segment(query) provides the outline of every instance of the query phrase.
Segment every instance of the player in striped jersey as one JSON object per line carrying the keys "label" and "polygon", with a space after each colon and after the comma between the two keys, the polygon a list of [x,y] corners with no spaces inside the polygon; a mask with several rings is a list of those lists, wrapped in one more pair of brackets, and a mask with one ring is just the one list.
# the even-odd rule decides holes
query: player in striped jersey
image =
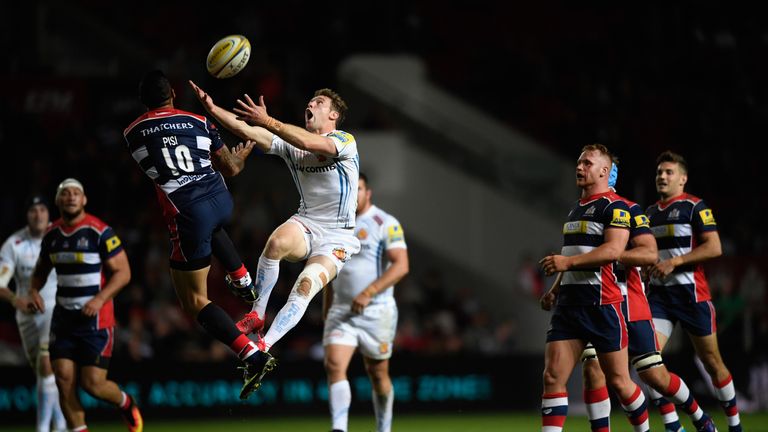
{"label": "player in striped jersey", "polygon": [[[359,161],[355,138],[350,134],[336,128],[343,121],[347,106],[343,99],[330,89],[317,90],[305,108],[305,128],[283,123],[268,115],[262,95],[257,104],[246,94],[232,113],[216,105],[208,94],[190,81],[201,103],[214,118],[242,139],[252,141],[262,152],[279,156],[285,161],[291,173],[300,196],[299,208],[296,214],[273,231],[259,260],[257,275],[258,300],[254,304],[251,312],[238,322],[238,328],[245,333],[257,332],[263,328],[268,298],[278,278],[280,260],[295,262],[306,260],[306,264],[294,285],[286,303],[278,313],[263,339],[259,338],[260,348],[265,353],[300,321],[313,297],[337,275],[347,261],[360,250],[360,242],[354,234],[359,168]],[[257,386],[264,374],[246,370],[251,382]]]}
{"label": "player in striped jersey", "polygon": [[75,179],[67,178],[58,185],[55,202],[62,217],[52,224],[42,240],[41,251],[32,275],[30,293],[32,310],[44,313],[46,305],[40,293],[52,269],[56,268],[57,280],[56,302],[52,317],[50,354],[63,411],[70,431],[88,431],[85,421],[85,413],[77,394],[78,383],[91,395],[120,409],[130,432],[143,431],[143,420],[133,398],[121,390],[115,382],[107,379],[107,372],[113,349],[115,320],[112,299],[130,280],[131,274],[128,259],[120,240],[111,227],[96,217],[85,212],[87,200],[82,184]]}
{"label": "player in striped jersey", "polygon": [[[39,255],[43,236],[50,223],[48,206],[43,196],[37,195],[30,198],[25,207],[27,226],[13,233],[4,243],[0,252],[0,299],[7,301],[16,309],[16,320],[26,356],[36,375],[37,401],[37,432],[49,432],[52,419],[56,431],[66,431],[66,423],[59,402],[59,397],[49,355],[49,337],[53,310],[56,294],[56,275],[53,271],[46,280],[43,295],[46,310],[38,315],[30,313],[30,304],[29,289],[32,272]],[[15,293],[8,288],[11,277],[15,283]]]}
{"label": "player in striped jersey", "polygon": [[[631,223],[629,244],[627,250],[622,253],[616,266],[617,277],[624,297],[622,308],[626,321],[629,341],[628,350],[630,361],[641,379],[657,394],[662,394],[688,413],[695,426],[697,431],[716,431],[715,426],[710,417],[701,409],[684,381],[678,376],[669,372],[663,362],[655,336],[651,313],[645,294],[645,287],[641,277],[639,267],[656,263],[658,258],[657,246],[650,229],[648,219],[638,204],[625,199],[630,209]],[[609,431],[610,401],[604,375],[597,360],[594,348],[590,346],[582,354],[582,367],[584,382],[584,398],[587,409],[587,414],[593,431]],[[663,414],[664,430],[676,432],[684,431],[674,410]],[[617,179],[618,167],[614,162],[609,186],[614,187]]]}
{"label": "player in striped jersey", "polygon": [[582,189],[581,198],[570,212],[563,229],[564,244],[560,255],[550,255],[539,261],[547,276],[561,271],[554,284],[559,286],[545,295],[542,304],[555,302],[553,298],[557,294],[557,302],[547,334],[542,402],[542,431],[557,432],[562,431],[568,408],[567,381],[580,358],[587,342],[592,342],[608,379],[608,384],[618,394],[623,407],[636,431],[648,430],[647,405],[640,389],[631,379],[627,367],[627,329],[620,305],[622,297],[613,266],[625,249],[629,238],[630,219],[629,208],[623,199],[610,190],[608,183],[613,157],[604,145],[595,144],[584,147],[576,165],[576,184]]}
{"label": "player in striped jersey", "polygon": [[155,183],[158,199],[163,209],[171,240],[170,272],[175,290],[185,312],[196,319],[209,334],[229,347],[247,365],[261,369],[270,368],[274,360],[260,353],[254,342],[237,329],[233,320],[224,310],[207,298],[207,278],[212,254],[219,260],[227,271],[227,285],[239,296],[249,302],[255,301],[255,289],[250,276],[223,227],[229,221],[234,203],[221,175],[234,176],[240,172],[253,147],[252,143],[239,144],[231,150],[224,144],[214,125],[207,118],[174,108],[175,93],[168,80],[160,70],[146,73],[140,84],[140,101],[149,109],[123,132],[131,154],[142,169]]}
{"label": "player in striped jersey", "polygon": [[[717,343],[715,313],[702,263],[722,254],[721,244],[712,210],[699,198],[685,192],[688,175],[688,165],[681,155],[667,150],[657,158],[656,188],[661,200],[648,208],[646,213],[650,219],[650,226],[658,245],[660,261],[647,270],[651,278],[648,296],[659,343],[662,350],[678,321],[688,335],[698,356],[702,361],[716,389],[716,395],[726,414],[730,432],[742,431],[736,400],[736,393],[731,374],[722,360]],[[659,404],[662,410],[669,404],[659,396]]]}
{"label": "player in striped jersey", "polygon": [[389,432],[391,428],[394,393],[389,373],[389,360],[391,356],[397,323],[398,311],[394,296],[394,286],[409,272],[409,260],[403,231],[397,219],[371,203],[371,191],[367,178],[361,172],[358,184],[358,201],[355,234],[361,241],[361,252],[354,256],[336,280],[325,289],[323,300],[325,322],[323,342],[325,349],[325,368],[328,376],[329,400],[333,432],[346,431],[348,424],[348,413],[351,402],[351,388],[347,376],[347,369],[355,351],[359,346],[372,386],[372,398],[376,420],[376,432]]}

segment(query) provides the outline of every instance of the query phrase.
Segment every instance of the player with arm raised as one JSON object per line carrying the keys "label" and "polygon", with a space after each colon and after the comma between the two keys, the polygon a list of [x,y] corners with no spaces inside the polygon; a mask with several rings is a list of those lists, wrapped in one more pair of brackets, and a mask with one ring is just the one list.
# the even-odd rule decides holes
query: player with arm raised
{"label": "player with arm raised", "polygon": [[196,319],[209,334],[229,347],[246,365],[261,362],[262,357],[254,342],[239,330],[230,316],[207,297],[207,278],[212,254],[220,260],[227,271],[227,283],[234,292],[247,301],[255,301],[255,290],[250,276],[223,227],[229,221],[234,203],[221,175],[234,176],[244,168],[245,160],[253,148],[253,143],[239,144],[231,150],[224,144],[214,125],[206,117],[174,108],[175,92],[161,70],[147,72],[140,84],[140,99],[148,111],[128,126],[124,133],[130,153],[147,176],[154,181],[158,200],[161,205],[170,235],[170,272],[174,288],[185,312]]}
{"label": "player with arm raised", "polygon": [[265,153],[279,156],[286,162],[298,190],[300,201],[297,213],[273,231],[266,244],[258,265],[256,283],[258,298],[251,311],[237,325],[244,333],[257,332],[263,328],[265,312],[270,294],[278,278],[280,260],[295,262],[306,260],[306,265],[293,286],[286,303],[278,313],[263,339],[259,338],[260,350],[267,355],[262,365],[255,365],[247,369],[241,397],[246,398],[260,383],[263,377],[275,364],[268,350],[300,321],[313,297],[337,275],[347,261],[360,250],[360,242],[354,234],[359,168],[359,161],[356,142],[351,134],[337,129],[343,120],[347,107],[343,99],[330,89],[317,90],[305,108],[305,128],[284,123],[268,115],[263,97],[256,103],[246,94],[232,113],[216,105],[210,96],[190,81],[203,107],[219,122],[242,139],[251,141]]}

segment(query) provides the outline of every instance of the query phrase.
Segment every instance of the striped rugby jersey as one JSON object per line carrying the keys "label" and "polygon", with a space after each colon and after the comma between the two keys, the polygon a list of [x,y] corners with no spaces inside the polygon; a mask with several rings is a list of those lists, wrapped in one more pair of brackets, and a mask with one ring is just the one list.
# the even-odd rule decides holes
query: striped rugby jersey
{"label": "striped rugby jersey", "polygon": [[[561,253],[566,256],[572,256],[587,253],[603,244],[605,229],[630,229],[630,216],[628,204],[614,192],[610,191],[581,199],[570,212],[568,219],[563,228],[564,241]],[[558,298],[558,306],[585,305],[600,305],[620,303],[623,298],[613,267],[613,262],[598,267],[577,269],[563,272]]]}
{"label": "striped rugby jersey", "polygon": [[[641,321],[653,319],[645,292],[645,285],[640,274],[640,269],[635,266],[627,268],[622,264],[617,262],[615,265],[615,270],[622,293],[626,298],[626,307],[622,309],[627,322]],[[630,217],[630,236],[627,249],[631,249],[631,243],[632,239],[640,235],[652,235],[648,217],[643,213],[642,209],[638,204],[624,198],[621,198],[626,202],[629,207]]]}
{"label": "striped rugby jersey", "polygon": [[[683,194],[666,202],[658,202],[647,209],[646,213],[650,219],[650,225],[658,245],[660,260],[665,260],[688,253],[697,246],[698,237],[701,233],[716,231],[717,227],[712,211],[701,199],[687,193]],[[664,280],[652,279],[649,285],[649,295],[659,295],[666,301],[670,303],[696,303],[710,300],[711,296],[702,264],[679,266]]]}
{"label": "striped rugby jersey", "polygon": [[133,158],[149,178],[153,180],[158,190],[158,199],[165,209],[168,205],[163,198],[164,195],[176,208],[182,208],[191,203],[227,190],[224,180],[220,173],[214,170],[210,157],[211,152],[217,152],[224,144],[216,127],[206,117],[177,109],[161,108],[149,111],[139,117],[124,130],[124,137]]}
{"label": "striped rugby jersey", "polygon": [[[350,259],[333,283],[334,305],[351,305],[354,298],[366,288],[370,283],[379,278],[389,265],[385,252],[397,248],[406,248],[404,233],[398,220],[373,204],[365,213],[357,215],[355,233],[361,243],[361,250]],[[374,304],[385,303],[394,299],[392,286],[380,291],[370,302]]]}
{"label": "striped rugby jersey", "polygon": [[276,135],[273,136],[272,144],[268,153],[280,156],[288,166],[300,196],[298,214],[309,218],[321,226],[328,228],[353,228],[355,224],[355,214],[357,206],[357,189],[359,173],[359,158],[355,138],[350,133],[336,130],[325,135],[334,141],[337,151],[337,157],[328,157],[297,148]]}
{"label": "striped rugby jersey", "polygon": [[[41,247],[40,260],[46,260],[55,267],[57,275],[57,290],[56,305],[68,310],[79,310],[101,290],[105,282],[102,264],[123,250],[122,243],[111,227],[93,215],[86,214],[85,218],[75,226],[66,226],[61,218],[54,222],[44,236]],[[111,299],[103,305],[95,321],[98,329],[115,326],[113,303]]]}

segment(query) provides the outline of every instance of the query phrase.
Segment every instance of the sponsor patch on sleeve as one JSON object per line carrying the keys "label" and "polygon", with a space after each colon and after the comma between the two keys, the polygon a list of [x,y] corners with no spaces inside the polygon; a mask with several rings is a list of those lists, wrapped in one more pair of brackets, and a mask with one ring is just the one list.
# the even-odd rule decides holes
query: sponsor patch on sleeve
{"label": "sponsor patch on sleeve", "polygon": [[635,226],[638,228],[648,228],[650,227],[650,223],[649,219],[646,215],[642,214],[634,217]]}
{"label": "sponsor patch on sleeve", "polygon": [[354,140],[353,136],[350,134],[346,132],[340,131],[335,131],[331,133],[328,136],[332,138],[336,138],[342,145],[344,145],[348,144]]}
{"label": "sponsor patch on sleeve", "polygon": [[699,212],[699,215],[702,221],[703,225],[716,225],[716,223],[712,212],[711,209],[704,209]]}
{"label": "sponsor patch on sleeve", "polygon": [[110,253],[115,249],[121,245],[121,241],[120,240],[117,236],[114,236],[106,240],[106,243],[107,253]]}
{"label": "sponsor patch on sleeve", "polygon": [[630,213],[626,210],[618,209],[614,209],[612,215],[610,226],[628,228],[630,227]]}
{"label": "sponsor patch on sleeve", "polygon": [[400,224],[396,224],[388,227],[388,243],[392,243],[402,241],[404,240],[404,234]]}

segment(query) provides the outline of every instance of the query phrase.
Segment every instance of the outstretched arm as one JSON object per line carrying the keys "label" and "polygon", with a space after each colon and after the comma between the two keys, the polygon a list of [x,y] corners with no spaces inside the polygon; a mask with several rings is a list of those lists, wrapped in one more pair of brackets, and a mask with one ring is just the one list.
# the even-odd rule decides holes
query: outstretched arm
{"label": "outstretched arm", "polygon": [[234,112],[238,115],[236,119],[241,120],[252,126],[265,128],[292,145],[303,150],[330,157],[334,157],[338,155],[335,143],[332,139],[318,134],[312,133],[302,128],[290,124],[286,124],[268,115],[263,96],[259,96],[259,103],[257,104],[246,94],[243,100],[237,99],[238,107],[234,108]]}
{"label": "outstretched arm", "polygon": [[266,153],[271,147],[273,134],[264,128],[251,126],[243,121],[238,120],[235,114],[216,105],[210,95],[190,80],[189,83],[196,96],[203,106],[214,119],[224,127],[242,139],[248,141],[253,141],[257,147]]}

